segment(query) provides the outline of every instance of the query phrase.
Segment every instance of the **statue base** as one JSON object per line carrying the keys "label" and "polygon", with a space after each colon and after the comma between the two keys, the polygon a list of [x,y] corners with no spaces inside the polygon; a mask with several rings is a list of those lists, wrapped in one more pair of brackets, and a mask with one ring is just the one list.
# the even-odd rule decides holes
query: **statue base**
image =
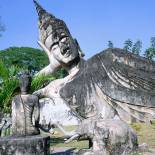
{"label": "statue base", "polygon": [[14,137],[8,137],[0,138],[0,155],[49,155],[50,153],[50,137],[38,135],[34,136],[30,136]]}

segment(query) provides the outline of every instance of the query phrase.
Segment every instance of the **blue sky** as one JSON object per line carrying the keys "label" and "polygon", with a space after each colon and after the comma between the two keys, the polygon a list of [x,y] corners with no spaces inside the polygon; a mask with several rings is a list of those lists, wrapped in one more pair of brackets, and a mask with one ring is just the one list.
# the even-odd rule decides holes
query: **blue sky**
{"label": "blue sky", "polygon": [[[123,43],[126,39],[131,38],[134,42],[139,39],[143,41],[143,49],[149,47],[150,38],[155,35],[155,0],[38,0],[39,3],[49,12],[53,13],[55,16],[64,20],[68,26],[71,32],[73,37],[77,38],[78,41],[87,58],[107,48],[107,43],[110,39],[114,44],[115,47],[123,48]],[[32,0],[0,0],[0,16],[2,17],[2,21],[6,27],[6,31],[0,39],[0,50],[13,46],[24,46],[40,48],[37,44],[38,35],[37,18],[38,18]]]}

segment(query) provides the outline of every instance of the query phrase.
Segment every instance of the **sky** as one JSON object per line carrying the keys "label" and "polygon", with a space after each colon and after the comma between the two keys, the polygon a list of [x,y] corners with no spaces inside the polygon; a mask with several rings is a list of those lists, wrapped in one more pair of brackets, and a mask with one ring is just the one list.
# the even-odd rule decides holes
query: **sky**
{"label": "sky", "polygon": [[[123,48],[123,42],[129,38],[133,40],[133,43],[139,39],[143,42],[143,50],[150,46],[150,38],[155,36],[155,0],[38,0],[39,3],[49,12],[56,16],[56,17],[64,20],[69,28],[71,33],[73,37],[77,39],[82,49],[86,56],[84,57],[89,58],[93,55],[100,52],[108,47],[107,45],[109,40],[113,42],[115,47]],[[6,30],[3,35],[0,39],[0,50],[6,49],[6,48],[14,46],[21,47],[21,46],[39,48],[37,43],[38,37],[38,17],[32,0],[0,0],[0,11],[1,21],[5,24]]]}

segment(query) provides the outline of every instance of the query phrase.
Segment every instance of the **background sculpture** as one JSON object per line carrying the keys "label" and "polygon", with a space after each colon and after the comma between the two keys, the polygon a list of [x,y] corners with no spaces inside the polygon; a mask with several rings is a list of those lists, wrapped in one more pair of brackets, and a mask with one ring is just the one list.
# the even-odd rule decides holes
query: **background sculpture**
{"label": "background sculpture", "polygon": [[[28,73],[24,72],[21,76],[20,79],[20,83],[21,95],[18,95],[13,98],[12,105],[12,134],[15,135],[19,136],[24,135],[34,135],[39,134],[39,129],[38,131],[37,126],[39,122],[39,101],[37,96],[29,94],[28,93],[29,88],[30,84],[30,77]],[[33,125],[32,119],[32,115],[35,115],[35,124]]]}

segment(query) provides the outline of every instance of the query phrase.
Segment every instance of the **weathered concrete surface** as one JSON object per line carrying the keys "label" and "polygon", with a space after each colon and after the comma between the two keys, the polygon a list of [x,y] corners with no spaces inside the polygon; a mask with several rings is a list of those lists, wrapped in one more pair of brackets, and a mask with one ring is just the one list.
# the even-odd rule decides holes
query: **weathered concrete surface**
{"label": "weathered concrete surface", "polygon": [[50,64],[41,70],[37,75],[50,75],[56,71],[60,67],[66,69],[69,75],[64,78],[55,80],[53,81],[45,87],[33,93],[40,97],[48,97],[54,100],[61,97],[71,109],[73,113],[82,119],[86,119],[92,117],[107,119],[118,117],[127,122],[136,122],[134,121],[148,122],[153,119],[155,119],[155,62],[150,61],[126,51],[126,50],[114,48],[105,50],[85,61],[80,57],[79,48],[70,33],[66,25],[63,21],[48,13],[35,1],[36,7],[39,17],[39,43],[49,57]]}
{"label": "weathered concrete surface", "polygon": [[[132,128],[126,123],[124,121],[111,119],[104,120],[102,119],[87,119],[83,121],[82,122],[77,129],[75,135],[83,136],[87,136],[92,141],[92,145],[90,149],[83,152],[84,153],[80,152],[80,155],[124,155],[128,155],[132,153],[137,151],[138,147],[137,135],[136,134]],[[65,142],[70,142],[70,140],[73,140],[72,136],[70,139]]]}
{"label": "weathered concrete surface", "polygon": [[[12,131],[13,135],[21,136],[30,135],[35,135],[39,134],[39,130],[37,129],[35,125],[33,125],[32,120],[32,116],[34,112],[35,111],[36,111],[37,114],[35,118],[39,119],[39,109],[38,107],[39,101],[37,96],[29,94],[24,94],[26,95],[17,95],[13,98],[12,105]],[[34,110],[35,108],[36,110]],[[37,122],[36,120],[35,122]]]}
{"label": "weathered concrete surface", "polygon": [[50,137],[37,135],[37,136],[18,137],[9,137],[1,138],[0,141],[0,155],[49,155],[50,153]]}
{"label": "weathered concrete surface", "polygon": [[56,103],[52,102],[54,101],[48,98],[44,98],[39,101],[40,103],[40,120],[39,124],[49,124],[49,123],[53,124],[58,122],[63,125],[77,125],[78,123],[78,122],[77,118],[70,114],[69,116],[70,108],[68,107],[67,106],[62,99],[57,98]]}
{"label": "weathered concrete surface", "polygon": [[77,153],[76,154],[77,150],[75,148],[69,147],[57,147],[53,149],[51,155],[76,155]]}

